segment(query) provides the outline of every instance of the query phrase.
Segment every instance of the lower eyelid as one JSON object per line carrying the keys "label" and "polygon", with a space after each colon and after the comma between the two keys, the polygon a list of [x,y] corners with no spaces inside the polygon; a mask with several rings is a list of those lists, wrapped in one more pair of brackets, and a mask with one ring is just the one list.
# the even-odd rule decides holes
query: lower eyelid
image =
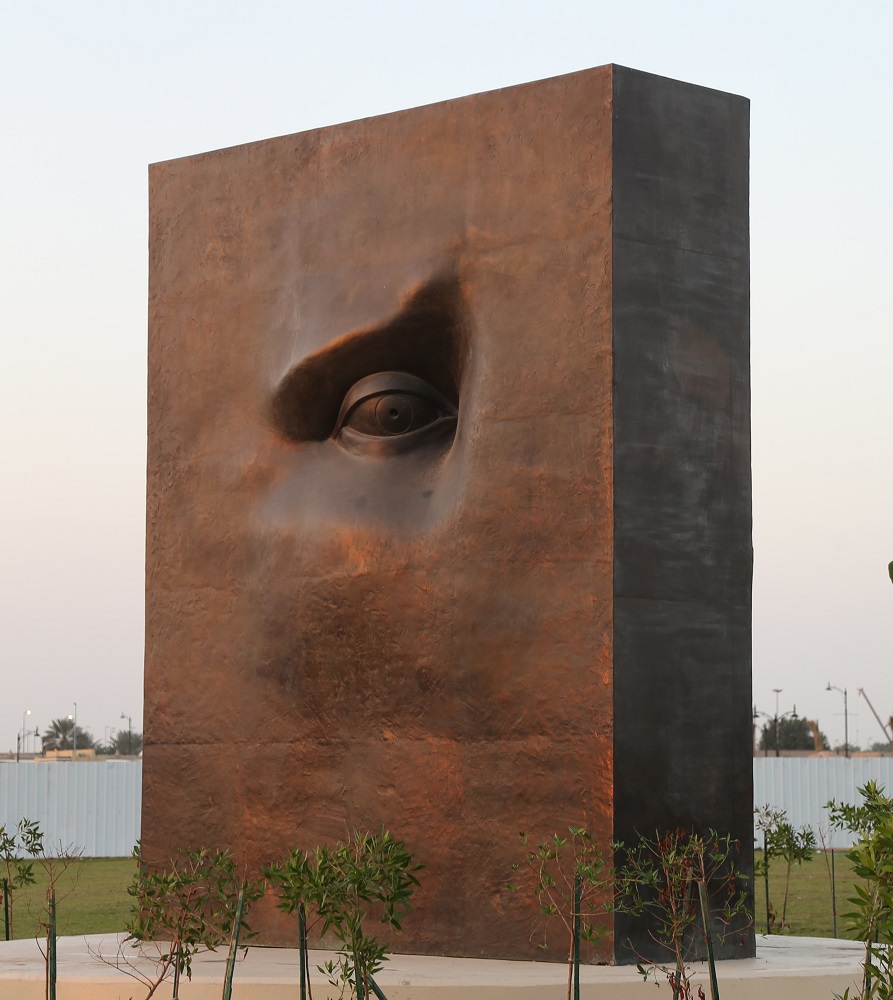
{"label": "lower eyelid", "polygon": [[452,439],[458,419],[455,415],[441,416],[432,423],[404,434],[382,436],[365,434],[345,425],[334,435],[334,439],[344,450],[357,455],[373,457],[389,457],[413,451],[420,447],[443,440],[445,444]]}

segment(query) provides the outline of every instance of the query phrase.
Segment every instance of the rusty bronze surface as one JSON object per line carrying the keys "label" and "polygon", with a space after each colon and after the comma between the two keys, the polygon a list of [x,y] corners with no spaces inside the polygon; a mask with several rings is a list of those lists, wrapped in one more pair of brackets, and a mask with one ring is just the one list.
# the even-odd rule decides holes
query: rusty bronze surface
{"label": "rusty bronze surface", "polygon": [[[624,792],[614,744],[630,770],[653,767],[652,753],[685,762],[704,748],[645,735],[638,758],[616,734],[643,729],[632,696],[616,703],[617,637],[632,648],[645,626],[625,610],[617,633],[615,583],[640,556],[617,548],[615,517],[662,516],[660,477],[650,495],[614,440],[640,453],[639,430],[615,417],[640,404],[614,398],[643,371],[681,364],[690,346],[678,335],[658,358],[647,337],[677,305],[661,301],[659,268],[628,284],[640,264],[617,249],[619,168],[633,176],[640,164],[618,162],[616,135],[632,82],[652,98],[681,85],[610,66],[493,93],[154,165],[150,173],[150,300],[146,691],[142,852],[160,863],[181,846],[225,846],[252,866],[344,836],[347,828],[390,828],[426,866],[414,907],[394,947],[404,951],[489,957],[544,957],[530,928],[535,909],[503,891],[524,829],[536,837],[584,824],[607,846],[615,832],[615,802],[645,794],[671,801],[669,788]],[[746,315],[711,314],[709,302],[700,320],[696,385],[713,387],[691,403],[705,415],[692,423],[684,378],[672,383],[682,408],[658,410],[671,435],[648,443],[657,469],[683,449],[692,469],[748,445],[744,418],[707,453],[696,444],[729,386],[727,347],[747,351]],[[720,514],[739,534],[726,556],[732,580],[749,584],[748,482],[734,462],[724,471],[736,509]],[[689,87],[651,130],[679,130],[679,117],[710,133],[702,89]],[[267,901],[253,922],[267,941],[294,944],[296,928]],[[617,321],[644,283],[651,290],[624,351],[616,351]],[[724,737],[715,726],[718,775],[738,782],[737,728]],[[711,521],[710,497],[690,496],[667,508],[670,534],[681,515]],[[676,668],[647,649],[643,662],[623,664],[643,697],[652,671]],[[704,660],[684,649],[678,655],[689,683],[711,684]],[[732,619],[713,603],[702,627],[722,645]],[[749,718],[749,655],[734,654],[720,675],[746,675]],[[718,537],[686,569],[708,577]],[[710,825],[712,806],[694,794],[693,822]],[[590,949],[589,959],[613,956],[610,935]],[[566,944],[555,934],[548,954],[560,958]],[[665,543],[643,539],[646,561]],[[661,216],[659,180],[649,210]],[[696,190],[681,203],[700,213]]]}

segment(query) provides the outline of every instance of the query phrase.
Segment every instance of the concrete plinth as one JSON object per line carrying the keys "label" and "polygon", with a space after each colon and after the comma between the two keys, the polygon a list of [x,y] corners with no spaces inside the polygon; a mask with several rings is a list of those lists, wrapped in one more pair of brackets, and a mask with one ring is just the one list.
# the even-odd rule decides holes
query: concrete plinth
{"label": "concrete plinth", "polygon": [[[856,942],[828,939],[757,936],[757,958],[719,963],[719,980],[723,1000],[813,1000],[840,992],[859,980],[862,946]],[[559,964],[394,955],[376,979],[389,1000],[507,1000],[565,1000],[567,988],[567,969]],[[121,938],[112,934],[59,939],[59,995],[67,1000],[139,1000],[147,992],[137,982],[92,956],[100,953],[113,960]],[[298,954],[292,949],[250,948],[236,970],[233,993],[238,1000],[293,1000],[297,996]],[[34,939],[0,943],[0,1000],[44,1000],[44,962]],[[632,967],[587,966],[582,970],[582,1000],[633,1000],[655,995]],[[181,1000],[218,1000],[221,994],[225,953],[205,954],[195,960],[192,981],[181,985]],[[326,986],[317,972],[313,984],[314,1000],[333,1000],[339,994]],[[170,1000],[172,993],[169,983],[155,993],[157,1000]],[[322,952],[310,952],[313,966],[331,956]],[[699,968],[698,977],[708,993],[705,968]],[[670,996],[669,988],[661,982],[657,996]],[[126,947],[123,953],[132,960],[135,953]],[[149,972],[151,964],[144,961],[138,966]]]}

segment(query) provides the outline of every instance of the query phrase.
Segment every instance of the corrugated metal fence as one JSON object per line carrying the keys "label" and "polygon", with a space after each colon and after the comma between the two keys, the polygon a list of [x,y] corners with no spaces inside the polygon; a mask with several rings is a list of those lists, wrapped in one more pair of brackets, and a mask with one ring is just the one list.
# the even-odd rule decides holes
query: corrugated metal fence
{"label": "corrugated metal fence", "polygon": [[0,824],[11,830],[23,818],[39,822],[44,835],[44,844],[53,849],[74,848],[87,857],[119,857],[129,855],[140,835],[142,762],[130,760],[112,760],[97,762],[0,762]]}
{"label": "corrugated metal fence", "polygon": [[797,828],[808,824],[815,832],[822,831],[829,846],[840,848],[851,846],[852,836],[845,831],[830,833],[826,804],[830,799],[855,804],[862,802],[857,789],[870,780],[876,780],[889,794],[893,794],[893,757],[770,757],[754,757],[754,802],[756,807],[767,805],[786,810],[789,821]]}
{"label": "corrugated metal fence", "polygon": [[[80,848],[86,857],[128,856],[140,835],[142,761],[109,761],[104,762],[0,763],[0,824],[10,829],[23,817],[39,821],[48,845]],[[860,800],[856,789],[872,778],[893,795],[893,758],[824,758],[758,757],[753,760],[755,806],[767,805],[784,809],[794,826],[810,825],[814,830],[824,830],[829,846],[848,847],[851,839],[845,832],[830,834],[825,803],[830,799],[854,803]]]}

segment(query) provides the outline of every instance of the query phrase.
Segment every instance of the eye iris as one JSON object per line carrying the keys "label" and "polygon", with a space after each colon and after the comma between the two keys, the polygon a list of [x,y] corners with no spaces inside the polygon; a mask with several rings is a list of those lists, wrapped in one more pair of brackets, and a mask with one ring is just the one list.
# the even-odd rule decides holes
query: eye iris
{"label": "eye iris", "polygon": [[415,400],[404,394],[386,394],[379,399],[375,408],[375,419],[382,432],[386,434],[401,434],[413,429],[415,416],[414,407]]}

